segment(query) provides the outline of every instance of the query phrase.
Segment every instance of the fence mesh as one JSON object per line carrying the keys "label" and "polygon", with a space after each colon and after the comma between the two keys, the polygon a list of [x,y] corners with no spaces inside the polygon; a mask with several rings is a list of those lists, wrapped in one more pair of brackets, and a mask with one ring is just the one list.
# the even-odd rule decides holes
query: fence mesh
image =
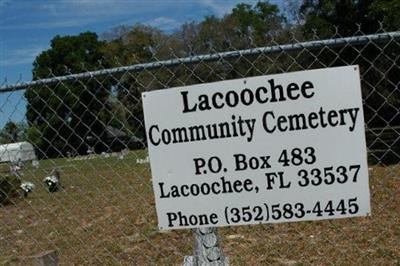
{"label": "fence mesh", "polygon": [[[224,252],[233,265],[260,265],[267,264],[290,265],[312,264],[369,265],[398,265],[400,261],[400,166],[400,32],[381,32],[372,35],[366,35],[359,31],[352,37],[343,37],[337,34],[330,39],[305,41],[295,34],[287,34],[284,45],[274,34],[267,37],[265,47],[254,47],[252,40],[244,40],[237,48],[228,42],[224,48],[209,45],[203,49],[204,55],[196,55],[196,47],[186,50],[189,57],[163,47],[151,51],[150,60],[132,65],[109,68],[101,63],[97,69],[81,66],[82,73],[70,73],[68,67],[63,70],[66,75],[58,76],[56,71],[50,69],[41,73],[43,78],[28,83],[2,84],[0,90],[0,113],[6,122],[1,133],[2,143],[24,141],[33,145],[34,155],[29,144],[1,145],[0,188],[0,263],[25,265],[30,257],[48,250],[57,250],[61,264],[106,265],[171,265],[181,264],[185,255],[193,254],[193,232],[189,230],[158,232],[144,128],[141,92],[207,82],[294,71],[356,64],[360,66],[368,155],[372,210],[372,217],[315,222],[308,222],[220,228],[219,232]],[[36,187],[25,198],[12,188],[20,185],[21,181],[32,183]],[[125,63],[115,60],[114,65]],[[58,193],[48,193],[52,189]]]}

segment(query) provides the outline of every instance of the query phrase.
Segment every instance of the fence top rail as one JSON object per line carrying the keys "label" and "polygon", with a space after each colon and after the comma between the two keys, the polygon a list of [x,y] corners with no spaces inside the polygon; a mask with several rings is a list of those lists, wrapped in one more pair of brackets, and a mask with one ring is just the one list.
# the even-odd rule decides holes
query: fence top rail
{"label": "fence top rail", "polygon": [[61,76],[52,77],[28,82],[24,82],[8,85],[0,86],[0,93],[9,92],[20,90],[24,90],[30,87],[53,84],[59,82],[83,79],[110,74],[115,74],[127,72],[135,72],[179,65],[182,64],[190,64],[208,61],[208,62],[221,60],[222,59],[237,58],[246,55],[269,54],[293,51],[304,49],[318,49],[322,47],[333,47],[342,46],[347,44],[356,45],[361,45],[372,41],[375,42],[385,42],[394,39],[400,39],[400,31],[391,32],[357,36],[320,40],[309,41],[290,44],[277,45],[253,48],[243,50],[231,51],[217,53],[198,55],[193,56],[146,63],[132,65],[128,66],[105,69]]}

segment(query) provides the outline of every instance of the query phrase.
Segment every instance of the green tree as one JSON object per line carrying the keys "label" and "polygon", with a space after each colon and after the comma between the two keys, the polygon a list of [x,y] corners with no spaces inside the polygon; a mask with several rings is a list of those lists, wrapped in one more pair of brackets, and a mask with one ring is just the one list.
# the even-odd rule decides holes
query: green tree
{"label": "green tree", "polygon": [[[168,35],[150,26],[138,25],[132,27],[120,26],[103,35],[108,41],[104,48],[106,59],[112,66],[122,66],[187,56],[245,48],[261,44],[266,45],[266,34],[281,30],[284,26],[285,18],[281,15],[278,7],[265,0],[254,5],[239,4],[228,14],[221,18],[209,16],[199,23],[193,22],[184,24],[181,30],[172,34]],[[112,100],[114,115],[113,125],[130,133],[140,138],[145,138],[141,97],[142,92],[161,88],[179,86],[195,83],[218,80],[222,78],[235,78],[255,67],[247,61],[242,60],[233,62],[216,62],[204,64],[197,64],[193,69],[189,66],[182,66],[171,69],[163,68],[152,71],[142,71],[138,73],[132,72],[121,77],[120,81],[114,86],[117,93],[116,98]],[[129,125],[128,129],[121,124]],[[123,110],[120,104],[125,107]],[[124,121],[122,124],[117,121]]]}
{"label": "green tree", "polygon": [[305,0],[300,8],[300,13],[304,21],[304,33],[309,36],[312,36],[314,29],[320,38],[327,38],[332,37],[336,30],[335,27],[337,27],[338,33],[342,36],[351,36],[359,30],[365,34],[376,33],[381,27],[380,22],[382,22],[383,26],[386,31],[394,30],[398,30],[400,26],[400,18],[397,13],[400,7],[400,2],[397,0],[313,0]]}
{"label": "green tree", "polygon": [[[278,6],[265,1],[260,1],[253,5],[247,4],[238,4],[228,13],[221,18],[210,16],[206,17],[198,23],[193,22],[184,24],[181,31],[177,35],[183,43],[180,47],[183,51],[184,56],[187,56],[253,48],[254,47],[267,46],[275,42],[282,41],[283,32],[286,28],[286,19],[281,13]],[[265,61],[257,60],[258,56],[243,56],[238,59],[221,60],[217,62],[207,62],[207,64],[199,64],[192,70],[182,72],[183,75],[187,75],[189,77],[182,77],[186,84],[229,79],[258,74],[266,67]],[[175,54],[183,54],[176,51]]]}
{"label": "green tree", "polygon": [[262,46],[267,45],[267,35],[273,35],[278,36],[280,32],[284,29],[286,23],[286,19],[281,13],[278,6],[265,1],[258,1],[255,5],[245,4],[239,4],[234,7],[231,12],[227,14],[222,18],[218,18],[214,16],[207,16],[204,20],[197,24],[192,23],[184,25],[182,31],[183,39],[191,42],[190,45],[193,49],[193,52],[197,54],[211,51],[223,51],[237,49],[247,49],[251,47]]}
{"label": "green tree", "polygon": [[[43,155],[49,157],[61,156],[69,151],[85,153],[89,145],[94,146],[98,150],[103,150],[105,141],[103,137],[105,126],[111,117],[107,103],[110,92],[110,82],[105,78],[92,78],[82,82],[78,81],[65,82],[31,88],[26,91],[25,96],[27,100],[27,120],[30,127],[28,131],[28,137]],[[51,48],[43,52],[34,60],[32,73],[34,80],[98,69],[104,56],[103,48],[106,42],[99,41],[97,35],[91,32],[86,32],[75,36],[54,37],[51,42]]]}
{"label": "green tree", "polygon": [[[398,67],[390,67],[397,59],[391,55],[398,53],[398,44],[393,42],[388,44],[376,43],[369,45],[359,50],[349,47],[337,49],[331,49],[327,54],[323,51],[317,51],[319,62],[324,66],[334,66],[346,64],[359,64],[363,75],[363,92],[366,96],[366,118],[370,126],[382,127],[391,124],[400,124],[397,111],[400,106],[400,94],[397,88],[399,82]],[[315,30],[319,38],[332,38],[337,33],[341,36],[351,36],[362,33],[367,34],[377,33],[383,25],[384,30],[398,30],[400,23],[400,17],[396,12],[400,5],[400,1],[396,0],[325,0],[305,0],[299,10],[304,20],[303,31],[306,38],[311,38]],[[315,56],[311,56],[308,61],[314,61]]]}
{"label": "green tree", "polygon": [[[243,49],[259,45],[267,45],[265,36],[269,33],[274,34],[283,29],[286,20],[280,13],[278,6],[271,4],[267,1],[261,1],[253,5],[239,4],[228,14],[221,18],[209,16],[199,23],[193,22],[185,23],[181,30],[168,36],[159,30],[152,27],[141,25],[136,25],[130,28],[125,26],[117,27],[103,36],[109,40],[104,50],[108,61],[114,66],[128,65],[178,57],[183,57],[215,52],[219,52],[236,49]],[[234,62],[198,64],[193,71],[188,67],[178,67],[173,70],[173,77],[171,77],[171,70],[159,69],[153,73],[145,71],[137,75],[133,73],[124,76],[121,83],[117,84],[118,98],[132,113],[130,119],[131,130],[135,131],[138,127],[143,125],[141,108],[140,93],[145,90],[159,89],[164,87],[179,86],[186,84],[217,80],[222,77],[231,78],[237,77],[252,67],[246,59]],[[232,69],[229,76],[225,76],[226,69]]]}
{"label": "green tree", "polygon": [[388,31],[396,31],[400,29],[400,19],[399,15],[400,5],[400,1],[398,0],[374,0],[370,7],[370,11],[371,15],[375,17],[375,18],[383,23],[383,27]]}
{"label": "green tree", "polygon": [[16,123],[12,121],[8,121],[0,132],[0,143],[3,144],[18,142],[19,142],[24,140],[26,127],[23,123]]}
{"label": "green tree", "polygon": [[233,7],[232,13],[225,18],[227,20],[231,19],[235,21],[235,29],[240,31],[237,33],[242,37],[250,37],[253,41],[253,45],[259,46],[266,45],[266,34],[274,34],[281,31],[286,21],[286,18],[280,14],[280,11],[277,5],[271,4],[267,1],[260,1],[253,6],[246,4],[238,4],[234,9]]}
{"label": "green tree", "polygon": [[[155,54],[157,48],[165,36],[161,31],[151,27],[138,24],[132,27],[119,27],[115,28],[106,34],[109,41],[103,48],[105,59],[109,65],[117,67],[149,62],[153,60],[161,60],[160,51],[158,51],[158,55]],[[148,85],[154,80],[154,76],[147,72],[141,73],[131,73],[121,76],[119,80],[113,87],[115,94],[110,98],[108,102],[113,112],[113,117],[111,121],[112,126],[125,132],[131,137],[136,137],[140,139],[145,138],[141,97],[142,92],[150,89]],[[162,88],[154,83],[151,89]]]}
{"label": "green tree", "polygon": [[[354,64],[360,66],[362,89],[364,100],[364,108],[365,120],[369,128],[375,128],[375,130],[367,133],[367,146],[374,154],[373,162],[377,158],[384,163],[398,162],[398,156],[400,149],[397,131],[392,129],[400,126],[400,92],[398,88],[400,82],[398,53],[400,46],[397,42],[382,43],[371,41],[368,45],[357,47],[351,46],[310,51],[311,55],[305,62],[305,68],[310,65],[317,67],[314,63],[316,57],[321,67]],[[398,30],[400,26],[400,17],[398,13],[400,6],[400,0],[305,0],[299,10],[304,20],[303,31],[306,38],[312,38],[314,32],[321,38],[328,38],[340,36],[348,36],[378,33],[376,32]],[[387,150],[390,145],[390,151]]]}
{"label": "green tree", "polygon": [[152,27],[139,24],[132,27],[119,26],[110,31],[106,35],[109,40],[107,44],[102,49],[105,55],[107,62],[113,66],[129,65],[134,64],[148,62],[152,59],[154,51],[163,35],[161,31]]}

